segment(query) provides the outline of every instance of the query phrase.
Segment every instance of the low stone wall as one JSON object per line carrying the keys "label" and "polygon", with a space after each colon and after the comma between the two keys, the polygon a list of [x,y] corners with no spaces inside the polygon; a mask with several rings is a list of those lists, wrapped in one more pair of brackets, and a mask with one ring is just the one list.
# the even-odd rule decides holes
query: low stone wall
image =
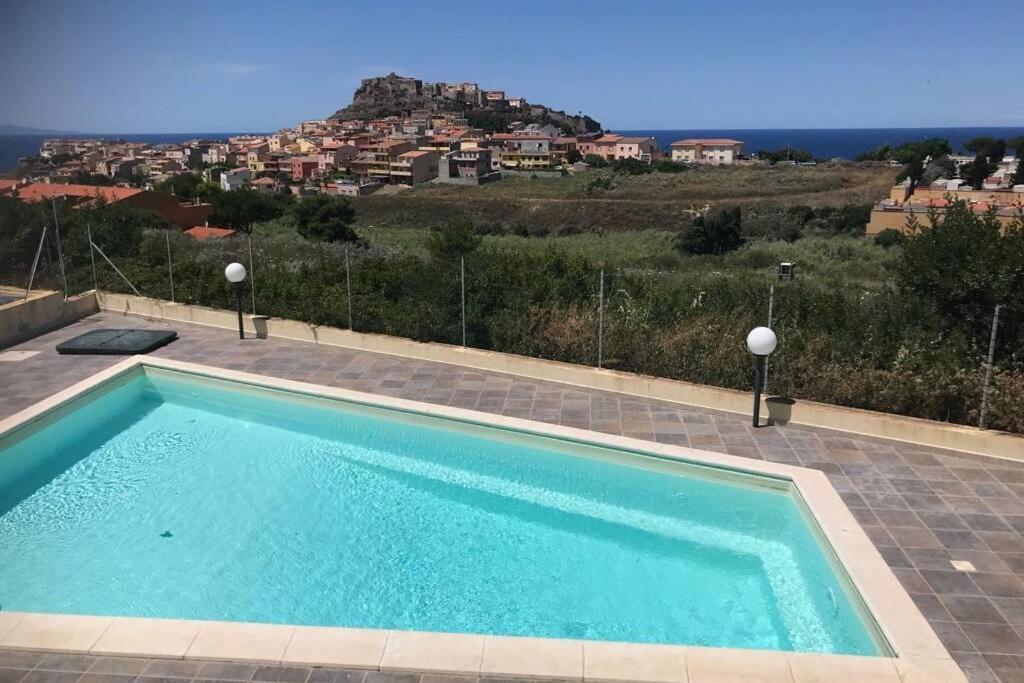
{"label": "low stone wall", "polygon": [[18,299],[0,306],[0,348],[4,348],[57,328],[99,310],[96,293],[90,291],[65,299],[62,293],[48,290],[33,291],[26,300],[24,288],[0,287],[0,294],[19,297]]}
{"label": "low stone wall", "polygon": [[[680,381],[437,343],[424,343],[401,338],[312,325],[296,321],[245,315],[244,324],[248,333],[256,336],[297,340],[432,361],[492,371],[742,414],[749,414],[752,407],[751,393]],[[774,397],[766,399],[761,410],[779,425],[787,422],[997,457],[1024,460],[1024,436],[909,417],[819,403]],[[106,311],[233,330],[237,330],[237,314],[231,311],[195,306],[101,291],[96,294],[100,308]]]}

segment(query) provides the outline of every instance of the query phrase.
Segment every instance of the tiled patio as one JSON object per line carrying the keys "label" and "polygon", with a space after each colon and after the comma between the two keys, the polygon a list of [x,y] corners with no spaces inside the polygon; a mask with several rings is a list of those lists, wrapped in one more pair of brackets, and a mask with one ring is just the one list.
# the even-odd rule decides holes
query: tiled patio
{"label": "tiled patio", "polygon": [[[1012,683],[1024,679],[1024,464],[793,425],[752,430],[747,417],[437,363],[282,340],[240,340],[231,332],[175,323],[181,338],[153,355],[262,374],[459,407],[814,468],[826,473],[971,681]],[[11,348],[15,351],[39,351],[23,360],[0,363],[0,417],[5,417],[118,361],[119,357],[57,355],[53,348],[58,342],[97,327],[168,327],[164,323],[100,314]],[[106,679],[110,673],[96,670],[57,674],[43,667],[42,654],[0,652],[0,683],[126,683],[149,670],[126,671],[127,678]],[[251,679],[287,683],[361,681],[364,674],[311,670],[259,673],[253,668]],[[370,673],[365,681],[417,681],[417,676]],[[977,570],[970,573],[954,570],[952,560],[967,561]],[[470,679],[423,676],[422,683]],[[153,673],[154,677],[195,678],[197,671],[179,675]]]}

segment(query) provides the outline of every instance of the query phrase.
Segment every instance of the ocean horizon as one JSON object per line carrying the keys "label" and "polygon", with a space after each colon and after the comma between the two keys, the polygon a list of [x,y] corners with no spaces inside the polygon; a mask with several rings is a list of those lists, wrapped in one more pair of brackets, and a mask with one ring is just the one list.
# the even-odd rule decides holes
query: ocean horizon
{"label": "ocean horizon", "polygon": [[[965,142],[976,137],[987,136],[1006,139],[1024,135],[1024,126],[991,126],[984,127],[859,128],[821,129],[613,129],[615,133],[655,138],[660,148],[667,151],[673,141],[694,137],[733,138],[745,143],[746,152],[751,154],[760,150],[805,149],[818,158],[843,158],[848,159],[886,144],[895,145],[936,137],[948,139],[954,150],[960,151]],[[263,132],[194,132],[190,133],[169,133],[97,134],[75,133],[64,136],[74,138],[113,139],[154,144],[176,143],[198,138],[211,139],[225,139],[230,136],[246,134],[266,134]],[[37,154],[42,140],[60,135],[20,134],[0,134],[0,172],[7,172],[16,167],[20,157]]]}

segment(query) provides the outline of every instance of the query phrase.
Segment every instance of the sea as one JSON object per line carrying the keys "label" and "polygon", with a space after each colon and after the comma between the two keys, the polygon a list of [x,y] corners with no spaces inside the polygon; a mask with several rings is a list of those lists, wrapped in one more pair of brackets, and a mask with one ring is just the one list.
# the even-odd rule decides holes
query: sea
{"label": "sea", "polygon": [[[730,138],[744,141],[747,153],[753,153],[760,150],[805,149],[818,158],[851,158],[885,144],[894,145],[936,137],[948,139],[954,150],[961,150],[965,142],[976,137],[1010,138],[1024,135],[1024,125],[1013,127],[950,127],[914,128],[813,129],[737,129],[615,130],[619,134],[654,137],[662,149],[668,150],[673,141],[688,138]],[[0,135],[0,171],[8,171],[16,166],[20,157],[37,154],[43,139],[59,135]],[[197,138],[222,139],[244,133],[230,132],[213,133],[115,134],[69,134],[65,137],[120,139],[133,142],[146,142],[151,144],[174,143]]]}

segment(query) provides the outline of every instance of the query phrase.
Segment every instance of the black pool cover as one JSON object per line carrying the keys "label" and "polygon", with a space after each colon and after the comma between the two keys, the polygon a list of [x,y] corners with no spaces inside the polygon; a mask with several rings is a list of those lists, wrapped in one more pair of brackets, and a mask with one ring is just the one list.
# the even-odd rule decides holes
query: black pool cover
{"label": "black pool cover", "polygon": [[61,354],[84,354],[117,355],[145,354],[176,339],[177,333],[173,331],[126,329],[99,329],[80,335],[57,345],[56,350]]}

